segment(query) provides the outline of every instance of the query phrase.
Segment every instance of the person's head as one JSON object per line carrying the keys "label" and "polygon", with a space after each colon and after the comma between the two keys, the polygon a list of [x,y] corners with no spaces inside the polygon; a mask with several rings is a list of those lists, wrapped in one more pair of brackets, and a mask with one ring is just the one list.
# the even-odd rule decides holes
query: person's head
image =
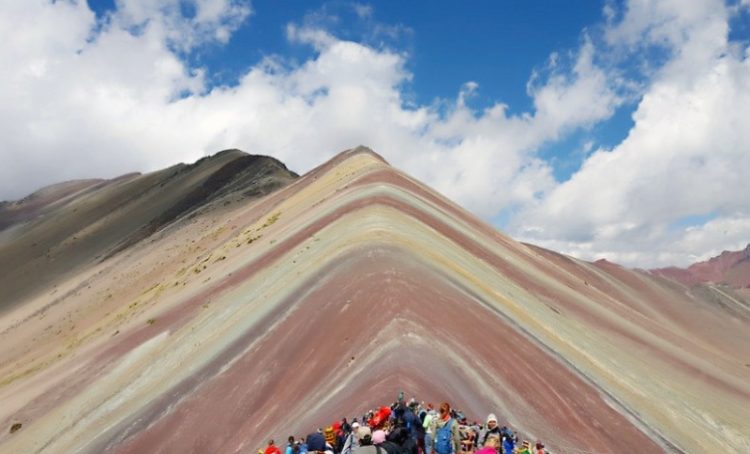
{"label": "person's head", "polygon": [[270,440],[269,440],[268,444],[269,446],[274,445],[274,440],[272,439]]}
{"label": "person's head", "polygon": [[537,450],[542,449],[545,447],[543,443],[541,442],[537,442],[536,444],[536,448]]}
{"label": "person's head", "polygon": [[446,415],[450,415],[451,411],[450,403],[444,402],[440,405],[439,410],[439,412],[441,417],[445,417]]}
{"label": "person's head", "polygon": [[325,441],[324,437],[319,433],[315,432],[308,435],[306,441],[307,447],[309,452],[321,452],[326,450]]}
{"label": "person's head", "polygon": [[493,414],[489,414],[487,418],[487,426],[489,429],[493,429],[498,426],[497,425],[497,417]]}
{"label": "person's head", "polygon": [[358,422],[355,420],[351,425],[351,427],[352,431],[356,433],[360,426],[359,422]]}
{"label": "person's head", "polygon": [[488,437],[487,438],[484,444],[485,447],[491,447],[497,449],[500,445],[500,440],[498,436],[494,435]]}
{"label": "person's head", "polygon": [[357,433],[357,437],[360,441],[360,442],[366,437],[367,437],[371,440],[372,433],[370,428],[366,426],[361,426],[363,427],[359,427]]}
{"label": "person's head", "polygon": [[378,445],[384,442],[386,438],[386,433],[382,430],[376,430],[372,435],[372,440],[373,444]]}
{"label": "person's head", "polygon": [[288,438],[288,442],[291,444],[295,443],[294,442],[294,436],[291,436],[291,434]]}

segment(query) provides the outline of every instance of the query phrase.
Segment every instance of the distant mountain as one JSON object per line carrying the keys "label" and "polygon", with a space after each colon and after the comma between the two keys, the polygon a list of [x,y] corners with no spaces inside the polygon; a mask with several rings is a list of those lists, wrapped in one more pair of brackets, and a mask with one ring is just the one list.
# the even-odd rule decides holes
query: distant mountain
{"label": "distant mountain", "polygon": [[[195,452],[205,453],[254,453],[269,440],[304,435],[343,417],[358,416],[402,392],[436,404],[446,400],[472,420],[483,421],[490,412],[525,439],[542,440],[552,453],[750,452],[750,297],[728,285],[705,283],[688,286],[668,276],[627,268],[603,260],[592,263],[514,240],[417,180],[389,165],[380,155],[362,146],[341,153],[299,178],[278,161],[233,150],[148,174],[130,174],[114,180],[88,180],[56,185],[0,209],[0,452],[105,453]],[[720,276],[740,274],[744,261],[723,258]]]}
{"label": "distant mountain", "polygon": [[651,270],[653,274],[673,279],[687,285],[692,285],[703,283],[725,284],[736,289],[750,287],[750,243],[745,249],[738,251],[724,251],[719,255],[708,260],[696,263],[686,268],[671,267]]}

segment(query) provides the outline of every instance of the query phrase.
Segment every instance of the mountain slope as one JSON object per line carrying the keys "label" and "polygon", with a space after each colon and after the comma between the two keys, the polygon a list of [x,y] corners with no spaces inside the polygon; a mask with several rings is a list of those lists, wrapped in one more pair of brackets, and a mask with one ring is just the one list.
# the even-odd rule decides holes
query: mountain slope
{"label": "mountain slope", "polygon": [[388,164],[371,150],[360,148],[345,152],[265,198],[196,214],[147,241],[137,242],[101,261],[83,265],[54,288],[40,286],[38,293],[5,312],[0,320],[0,427],[23,423],[20,431],[0,433],[0,450],[15,452],[187,452],[254,452],[268,438],[302,433],[340,416],[358,414],[404,390],[434,401],[447,400],[478,419],[492,411],[527,437],[543,439],[553,452],[750,451],[750,367],[748,363],[750,312],[738,307],[731,310],[673,280],[603,262],[588,263],[512,240]]}
{"label": "mountain slope", "polygon": [[237,150],[227,150],[189,165],[182,164],[145,175],[130,174],[111,180],[85,180],[60,184],[45,188],[18,202],[3,202],[0,211],[0,258],[0,286],[3,290],[0,311],[29,297],[42,288],[54,285],[75,272],[144,239],[195,209],[206,209],[260,196],[279,188],[297,176],[274,158],[247,155]]}

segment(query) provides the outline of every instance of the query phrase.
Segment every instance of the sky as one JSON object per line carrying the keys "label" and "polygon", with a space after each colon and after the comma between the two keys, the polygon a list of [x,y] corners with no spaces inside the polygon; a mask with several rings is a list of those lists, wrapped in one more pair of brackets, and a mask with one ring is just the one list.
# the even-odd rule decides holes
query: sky
{"label": "sky", "polygon": [[151,171],[232,148],[276,157],[301,174],[341,151],[361,144],[371,147],[396,167],[421,180],[512,237],[588,260],[605,259],[633,267],[685,266],[727,250],[743,249],[750,239],[750,0],[665,0],[405,2],[180,0],[0,0],[0,200],[17,200],[45,185],[78,178],[111,177],[133,171]]}

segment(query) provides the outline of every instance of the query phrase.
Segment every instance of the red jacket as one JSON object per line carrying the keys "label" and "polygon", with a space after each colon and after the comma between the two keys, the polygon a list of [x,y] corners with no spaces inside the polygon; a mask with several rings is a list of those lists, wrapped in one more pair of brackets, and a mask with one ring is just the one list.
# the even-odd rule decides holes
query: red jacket
{"label": "red jacket", "polygon": [[279,448],[274,445],[269,445],[266,449],[264,453],[265,454],[281,454],[281,452]]}

